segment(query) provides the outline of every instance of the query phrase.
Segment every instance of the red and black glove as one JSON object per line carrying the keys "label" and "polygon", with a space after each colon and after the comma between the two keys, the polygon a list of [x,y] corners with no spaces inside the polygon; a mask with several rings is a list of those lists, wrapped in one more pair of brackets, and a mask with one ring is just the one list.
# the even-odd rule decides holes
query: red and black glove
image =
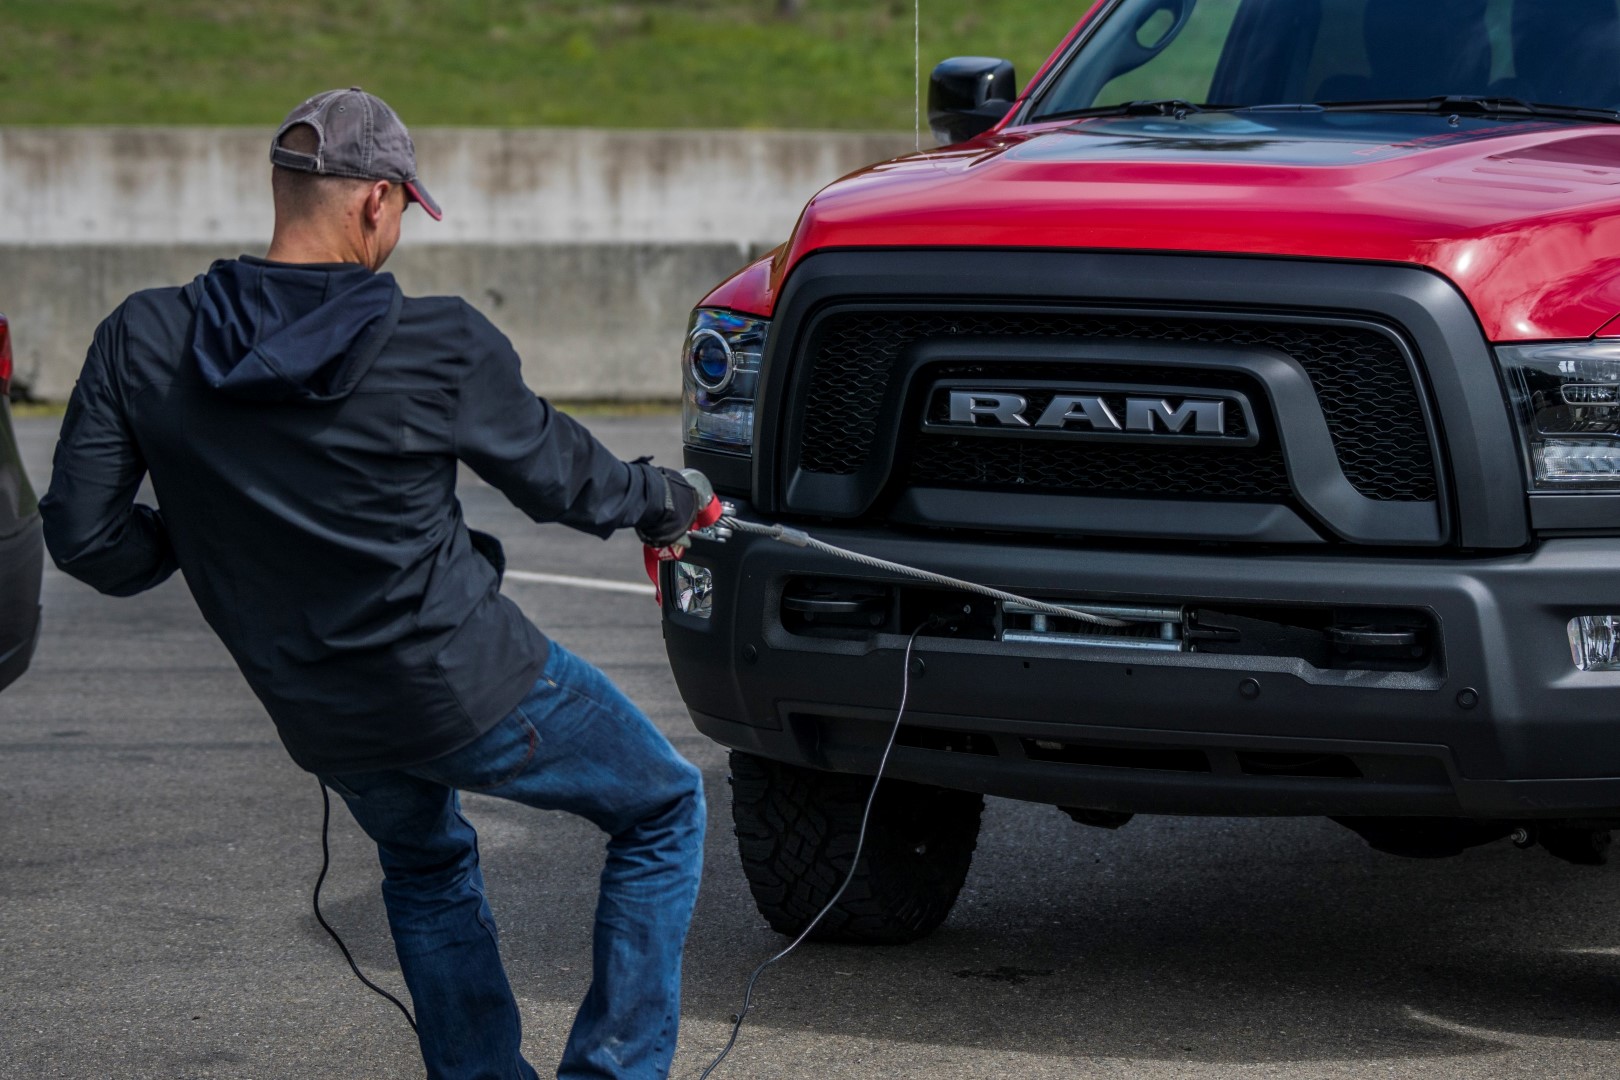
{"label": "red and black glove", "polygon": [[664,496],[661,502],[656,502],[641,519],[636,528],[637,537],[647,546],[655,549],[684,545],[690,530],[713,524],[715,517],[703,518],[713,511],[715,500],[712,486],[702,473],[689,469],[680,471],[656,466],[664,485]]}
{"label": "red and black glove", "polygon": [[679,472],[659,467],[658,471],[665,483],[665,498],[648,511],[636,528],[637,536],[643,541],[645,569],[655,588],[655,600],[662,603],[658,563],[680,558],[689,545],[689,533],[696,528],[706,528],[719,520],[722,510],[709,481],[702,473],[688,468]]}

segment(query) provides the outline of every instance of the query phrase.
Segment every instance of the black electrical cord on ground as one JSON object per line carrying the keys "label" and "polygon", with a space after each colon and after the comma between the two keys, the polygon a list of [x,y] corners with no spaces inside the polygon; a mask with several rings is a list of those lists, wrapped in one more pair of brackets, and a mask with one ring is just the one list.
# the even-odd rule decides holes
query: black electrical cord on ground
{"label": "black electrical cord on ground", "polygon": [[315,916],[321,926],[337,945],[352,971],[361,983],[396,1006],[404,1016],[413,1032],[417,1032],[417,1024],[409,1009],[395,996],[370,980],[362,973],[348,948],[336,931],[323,916],[320,906],[321,891],[330,866],[329,831],[331,812],[330,795],[326,785],[322,783],[323,814],[321,838],[322,856],[322,865],[313,890],[312,904]]}
{"label": "black electrical cord on ground", "polygon": [[799,947],[840,900],[855,876],[863,849],[873,805],[906,710],[911,674],[910,665],[915,641],[922,632],[942,621],[936,616],[913,631],[906,645],[902,677],[902,691],[899,707],[881,757],[865,807],[858,834],[857,843],[846,876],[830,900],[790,944],[755,968],[746,985],[742,1008],[733,1018],[733,1027],[726,1045],[702,1073],[698,1080],[707,1080],[721,1064],[735,1045],[744,1020],[751,1009],[755,985],[765,969],[783,959]]}

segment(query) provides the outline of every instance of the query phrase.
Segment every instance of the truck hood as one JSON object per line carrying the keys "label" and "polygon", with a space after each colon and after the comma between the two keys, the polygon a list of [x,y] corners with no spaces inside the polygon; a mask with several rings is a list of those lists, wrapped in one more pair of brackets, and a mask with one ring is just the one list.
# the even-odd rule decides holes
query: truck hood
{"label": "truck hood", "polygon": [[776,293],[796,261],[819,249],[872,247],[992,247],[1222,253],[1418,264],[1446,276],[1465,293],[1493,341],[1590,337],[1620,312],[1620,127],[1557,122],[1316,111],[1247,110],[1165,118],[1111,118],[993,134],[970,143],[878,164],[831,184],[808,204],[790,242],[771,260],[722,287],[710,301],[769,314]]}

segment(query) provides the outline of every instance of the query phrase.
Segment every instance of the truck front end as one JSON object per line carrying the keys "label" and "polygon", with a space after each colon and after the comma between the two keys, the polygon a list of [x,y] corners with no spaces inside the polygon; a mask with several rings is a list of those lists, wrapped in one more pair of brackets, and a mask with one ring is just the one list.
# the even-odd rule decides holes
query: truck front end
{"label": "truck front end", "polygon": [[[760,909],[785,932],[805,924],[849,851],[851,779],[873,774],[900,696],[902,650],[919,626],[908,707],[889,766],[861,900],[840,905],[823,936],[882,942],[919,936],[945,916],[967,869],[983,794],[1053,803],[1087,824],[1115,827],[1136,813],[1333,816],[1386,850],[1432,856],[1513,833],[1581,862],[1599,859],[1620,809],[1616,560],[1620,558],[1620,340],[1603,336],[1620,307],[1615,251],[1620,135],[1597,103],[1493,94],[1492,27],[1446,12],[1376,0],[1294,4],[1298,20],[1264,20],[1260,0],[1122,0],[1098,5],[1019,102],[997,106],[954,61],[935,76],[938,127],[1006,111],[1000,125],[961,144],[847,177],[813,200],[788,246],[718,289],[695,315],[683,362],[687,456],[748,519],[786,522],[853,550],[1115,618],[1109,629],[858,566],[749,535],[698,546],[666,572],[666,640],[679,687],[700,729],[733,749],[739,842]],[[1390,59],[1428,36],[1452,35],[1459,60],[1395,87]],[[1532,0],[1515,27],[1522,81],[1535,74]],[[1354,61],[1338,56],[1335,19],[1364,37]]]}

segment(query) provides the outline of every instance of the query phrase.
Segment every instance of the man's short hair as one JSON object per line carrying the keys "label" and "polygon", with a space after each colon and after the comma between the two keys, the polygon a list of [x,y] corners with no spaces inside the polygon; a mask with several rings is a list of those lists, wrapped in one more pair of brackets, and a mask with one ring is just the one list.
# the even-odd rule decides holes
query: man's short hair
{"label": "man's short hair", "polygon": [[[277,213],[301,217],[318,212],[346,195],[371,186],[376,181],[318,174],[272,165],[272,192]],[[278,145],[300,153],[315,155],[319,150],[319,137],[314,128],[307,124],[298,124],[291,127],[281,136]]]}

